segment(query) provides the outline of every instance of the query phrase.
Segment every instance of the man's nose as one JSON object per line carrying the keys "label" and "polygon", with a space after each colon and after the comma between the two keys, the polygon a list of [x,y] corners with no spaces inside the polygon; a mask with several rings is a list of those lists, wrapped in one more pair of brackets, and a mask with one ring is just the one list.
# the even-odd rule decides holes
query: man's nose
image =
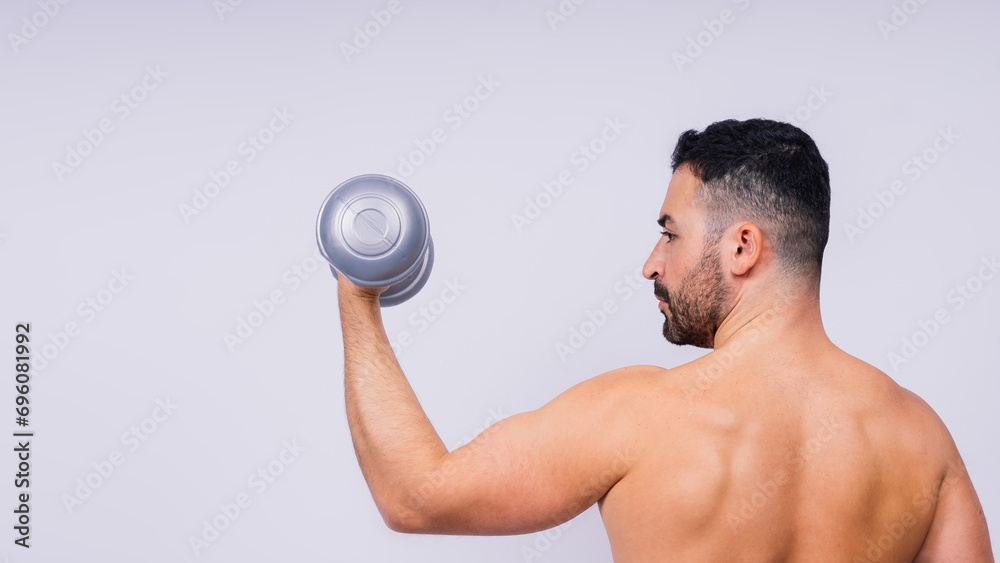
{"label": "man's nose", "polygon": [[651,253],[643,267],[643,275],[646,279],[653,280],[661,276],[663,272],[663,254],[659,250],[659,245],[655,245]]}

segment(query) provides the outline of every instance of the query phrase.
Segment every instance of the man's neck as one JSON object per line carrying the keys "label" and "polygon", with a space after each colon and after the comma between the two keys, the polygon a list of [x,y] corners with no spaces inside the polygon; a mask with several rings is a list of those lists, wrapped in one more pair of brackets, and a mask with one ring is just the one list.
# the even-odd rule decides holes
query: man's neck
{"label": "man's neck", "polygon": [[746,294],[739,295],[732,310],[716,332],[713,349],[717,350],[731,343],[752,341],[756,344],[767,345],[771,343],[780,343],[784,346],[800,343],[808,346],[830,342],[823,327],[817,290],[810,288],[791,290],[777,286],[769,290],[758,292],[751,296]]}

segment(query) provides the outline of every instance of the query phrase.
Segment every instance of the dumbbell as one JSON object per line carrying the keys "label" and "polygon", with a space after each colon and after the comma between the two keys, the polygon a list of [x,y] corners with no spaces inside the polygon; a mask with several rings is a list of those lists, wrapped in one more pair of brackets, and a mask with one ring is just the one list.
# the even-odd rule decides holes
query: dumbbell
{"label": "dumbbell", "polygon": [[348,179],[332,190],[321,206],[317,222],[317,238],[320,251],[329,263],[335,276],[338,272],[360,287],[388,287],[380,296],[380,305],[384,307],[397,305],[414,296],[425,284],[432,269],[434,254],[427,213],[422,203],[413,191],[403,183],[390,177],[377,174],[365,174]]}

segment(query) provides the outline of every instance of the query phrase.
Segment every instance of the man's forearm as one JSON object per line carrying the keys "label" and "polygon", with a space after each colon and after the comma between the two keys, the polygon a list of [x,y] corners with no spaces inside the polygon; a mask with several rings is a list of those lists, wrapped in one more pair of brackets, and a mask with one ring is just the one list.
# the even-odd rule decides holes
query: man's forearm
{"label": "man's forearm", "polygon": [[421,477],[431,471],[448,451],[426,416],[396,359],[385,333],[378,300],[358,297],[347,284],[340,283],[340,310],[345,356],[345,391],[348,420],[358,461],[374,498],[384,516],[388,504],[406,502],[405,495]]}

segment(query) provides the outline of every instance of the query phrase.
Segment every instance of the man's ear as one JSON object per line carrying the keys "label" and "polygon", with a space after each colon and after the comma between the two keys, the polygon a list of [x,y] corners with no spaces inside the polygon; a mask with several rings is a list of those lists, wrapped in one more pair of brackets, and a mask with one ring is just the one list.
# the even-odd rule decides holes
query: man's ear
{"label": "man's ear", "polygon": [[761,256],[763,248],[763,235],[760,229],[752,223],[745,222],[735,226],[724,240],[725,257],[729,264],[730,272],[736,276],[743,276],[756,265]]}

